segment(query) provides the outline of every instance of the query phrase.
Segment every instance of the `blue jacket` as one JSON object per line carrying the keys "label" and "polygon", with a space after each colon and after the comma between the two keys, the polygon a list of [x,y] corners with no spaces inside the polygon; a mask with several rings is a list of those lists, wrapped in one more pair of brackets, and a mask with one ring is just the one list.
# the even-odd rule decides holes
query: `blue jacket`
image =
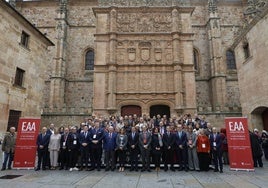
{"label": "blue jacket", "polygon": [[[50,139],[50,134],[45,134],[44,138],[42,135],[42,133],[40,133],[37,138],[37,142],[36,143],[38,148],[37,149],[41,150],[48,149],[48,147]],[[40,145],[44,146],[44,148],[40,148]]]}
{"label": "blue jacket", "polygon": [[[221,135],[217,133],[216,136],[215,140],[214,137],[213,132],[212,135],[211,133],[209,137],[211,149],[213,149],[215,146],[217,151],[218,150],[222,149],[222,142],[223,140]],[[216,144],[216,146],[213,145],[214,141]]]}
{"label": "blue jacket", "polygon": [[176,147],[180,147],[178,146],[181,145],[185,148],[187,147],[187,136],[185,132],[183,131],[181,131],[181,137],[179,137],[179,132],[176,132],[175,135],[175,141]]}
{"label": "blue jacket", "polygon": [[109,136],[109,132],[105,132],[103,142],[103,149],[106,151],[110,151],[115,150],[116,146],[116,143],[117,133],[113,132],[111,137]]}

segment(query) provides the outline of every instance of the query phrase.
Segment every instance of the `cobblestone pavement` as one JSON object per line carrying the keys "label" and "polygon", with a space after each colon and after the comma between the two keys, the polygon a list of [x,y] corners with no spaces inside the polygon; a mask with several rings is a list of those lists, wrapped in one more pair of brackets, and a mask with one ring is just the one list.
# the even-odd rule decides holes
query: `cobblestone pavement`
{"label": "cobblestone pavement", "polygon": [[0,177],[7,175],[23,175],[13,179],[0,179],[0,187],[3,188],[67,188],[119,188],[137,188],[135,187],[144,188],[161,188],[186,187],[197,188],[201,187],[222,188],[227,188],[231,187],[240,188],[252,188],[259,187],[268,188],[268,162],[264,160],[264,168],[256,168],[254,172],[240,171],[230,171],[228,166],[224,166],[224,173],[213,172],[213,170],[206,172],[202,172],[188,171],[190,172],[179,171],[173,172],[169,171],[165,172],[161,169],[158,173],[152,170],[152,172],[129,172],[129,168],[123,172],[113,171],[105,172],[103,168],[100,172],[96,171],[76,171],[68,172],[70,171],[49,170],[36,172],[33,170],[10,170],[0,171]]}

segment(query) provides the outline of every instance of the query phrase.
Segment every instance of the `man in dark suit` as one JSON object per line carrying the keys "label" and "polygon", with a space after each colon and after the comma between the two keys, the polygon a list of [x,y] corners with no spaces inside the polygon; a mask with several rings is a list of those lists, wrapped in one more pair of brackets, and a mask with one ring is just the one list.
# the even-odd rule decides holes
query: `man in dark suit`
{"label": "man in dark suit", "polygon": [[139,140],[139,134],[137,132],[136,128],[134,127],[131,128],[131,132],[128,136],[128,144],[130,155],[129,153],[130,157],[130,162],[131,166],[130,171],[134,171],[132,170],[138,171],[138,158],[139,150],[138,146]]}
{"label": "man in dark suit", "polygon": [[65,128],[64,131],[65,132],[61,135],[60,146],[60,170],[64,169],[65,167],[65,170],[68,170],[69,166],[69,157],[68,153],[67,142],[69,142],[70,137],[69,128]]}
{"label": "man in dark suit", "polygon": [[79,140],[78,136],[77,129],[74,125],[72,128],[71,126],[70,138],[67,142],[66,144],[67,144],[69,159],[69,167],[70,167],[69,171],[78,170],[78,168],[76,166],[78,158],[79,146]]}
{"label": "man in dark suit", "polygon": [[105,164],[106,166],[105,171],[107,171],[111,169],[113,172],[115,169],[115,158],[116,140],[117,135],[114,131],[114,129],[111,125],[108,130],[108,132],[105,132],[104,135],[103,143],[103,147],[105,154]]}
{"label": "man in dark suit", "polygon": [[104,131],[101,127],[100,129],[100,122],[97,120],[96,119],[94,123],[94,127],[95,128],[91,129],[90,134],[91,152],[90,158],[91,160],[91,167],[90,171],[94,170],[97,166],[97,170],[99,171],[101,170],[101,166],[102,148],[102,143],[104,136]]}
{"label": "man in dark suit", "polygon": [[174,148],[175,140],[175,136],[171,131],[169,126],[167,126],[166,129],[166,131],[163,136],[164,154],[165,152],[164,163],[164,170],[167,171],[168,169],[168,164],[170,164],[170,170],[175,171],[174,166]]}
{"label": "man in dark suit", "polygon": [[45,132],[47,132],[47,128],[45,127],[43,127],[41,133],[38,135],[37,140],[37,144],[38,160],[38,165],[36,169],[35,169],[36,171],[40,170],[41,166],[41,162],[42,164],[42,170],[46,170],[46,166],[49,155],[48,154],[48,148],[50,137],[50,135]]}
{"label": "man in dark suit", "polygon": [[214,164],[215,166],[214,172],[218,172],[219,170],[218,166],[220,166],[220,173],[224,172],[223,171],[222,154],[222,137],[218,132],[217,134],[217,130],[214,126],[212,129],[212,134],[210,134],[209,138],[210,142],[211,150],[212,155]]}
{"label": "man in dark suit", "polygon": [[88,126],[85,125],[83,128],[84,129],[80,131],[79,138],[80,147],[81,155],[81,163],[79,171],[82,171],[83,169],[83,164],[85,164],[85,167],[87,171],[89,170],[88,166],[89,160],[90,144],[90,134]]}
{"label": "man in dark suit", "polygon": [[148,172],[152,171],[150,169],[150,158],[151,144],[151,140],[152,138],[151,133],[148,132],[146,126],[144,126],[142,127],[142,131],[139,135],[139,145],[142,158],[142,162],[143,166],[141,171],[143,172],[143,171],[147,170]]}
{"label": "man in dark suit", "polygon": [[175,146],[176,154],[179,160],[179,171],[182,171],[184,169],[186,171],[188,171],[188,166],[187,149],[187,137],[186,133],[182,130],[182,124],[178,124],[177,127],[177,132],[175,134]]}

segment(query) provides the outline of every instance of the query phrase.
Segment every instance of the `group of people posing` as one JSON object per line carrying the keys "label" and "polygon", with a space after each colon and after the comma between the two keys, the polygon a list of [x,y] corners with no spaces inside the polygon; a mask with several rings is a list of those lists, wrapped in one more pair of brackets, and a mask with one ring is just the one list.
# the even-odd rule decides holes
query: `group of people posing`
{"label": "group of people posing", "polygon": [[180,171],[185,170],[208,171],[211,163],[215,166],[214,171],[223,173],[223,161],[224,145],[226,138],[224,133],[220,133],[217,128],[213,127],[202,118],[193,119],[189,114],[180,119],[174,118],[167,119],[165,116],[158,115],[152,118],[130,116],[120,117],[112,117],[108,119],[90,118],[80,124],[80,128],[75,126],[55,128],[54,124],[50,124],[49,128],[43,127],[37,139],[38,163],[35,170],[57,169],[62,170],[63,169],[71,171],[76,170],[85,170],[89,171],[96,170],[101,171],[103,152],[104,156],[105,171],[113,171],[118,167],[119,171],[124,171],[126,162],[130,164],[130,171],[138,171],[138,165],[141,157],[142,166],[141,171],[151,171],[150,165],[152,163],[156,171],[160,171],[160,164],[163,163],[165,171],[170,170],[175,172],[175,166]]}

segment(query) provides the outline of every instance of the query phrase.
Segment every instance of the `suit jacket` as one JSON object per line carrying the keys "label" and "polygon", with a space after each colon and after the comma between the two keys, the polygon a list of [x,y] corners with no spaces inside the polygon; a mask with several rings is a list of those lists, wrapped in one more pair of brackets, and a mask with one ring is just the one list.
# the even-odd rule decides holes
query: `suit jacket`
{"label": "suit jacket", "polygon": [[[60,144],[60,148],[63,149],[68,149],[67,146],[67,141],[68,143],[71,136],[71,133],[68,133],[68,134],[65,139],[65,134],[64,132],[61,136]],[[65,147],[64,145],[65,143]]]}
{"label": "suit jacket", "polygon": [[187,136],[185,132],[183,131],[181,131],[181,137],[179,136],[179,132],[176,132],[175,135],[175,143],[177,148],[180,146],[178,145],[182,145],[184,149],[185,147],[186,149],[187,143]]}
{"label": "suit jacket", "polygon": [[13,136],[9,131],[5,136],[2,144],[2,151],[3,151],[7,153],[14,153],[15,150],[16,136],[15,132]]}
{"label": "suit jacket", "polygon": [[[84,148],[88,148],[90,144],[90,133],[89,130],[86,134],[86,136],[84,132],[80,132],[79,137],[80,148],[83,149]],[[82,143],[87,143],[87,146],[83,146]]]}
{"label": "suit jacket", "polygon": [[[92,144],[91,143],[92,148],[100,148],[102,147],[102,143],[105,133],[103,129],[101,128],[100,127],[97,131],[94,127],[92,130],[91,128],[90,135],[90,141]],[[93,141],[96,140],[99,142],[96,144],[92,143],[92,141]]]}
{"label": "suit jacket", "polygon": [[117,133],[113,132],[111,137],[110,138],[110,134],[109,132],[105,132],[104,134],[103,141],[103,149],[106,151],[110,151],[115,150],[116,146],[116,143]]}
{"label": "suit jacket", "polygon": [[[218,150],[222,149],[222,140],[223,140],[221,135],[217,133],[215,138],[214,139],[214,135],[212,132],[212,135],[211,133],[209,137],[211,149],[212,149],[215,147],[217,148],[215,149]],[[215,141],[216,145],[216,146],[214,144]]]}
{"label": "suit jacket", "polygon": [[170,145],[171,149],[174,149],[175,140],[175,136],[173,132],[172,134],[171,131],[169,137],[167,133],[168,132],[164,133],[163,137],[163,141],[164,149],[167,150]]}
{"label": "suit jacket", "polygon": [[[123,135],[123,136],[119,134],[118,134],[116,139],[116,143],[117,147],[118,148],[122,147],[124,151],[125,150],[127,149],[128,137],[127,135]],[[122,140],[121,138],[122,136]]]}
{"label": "suit jacket", "polygon": [[[128,136],[128,146],[130,150],[137,150],[138,149],[139,139],[139,133],[135,132],[134,138],[132,138],[132,131]],[[130,147],[133,145],[135,146],[134,149]]]}
{"label": "suit jacket", "polygon": [[[37,143],[36,141],[37,145],[38,149],[37,147],[38,150],[43,150],[48,149],[49,142],[50,140],[50,136],[49,134],[45,134],[45,136],[42,136],[42,133],[40,133],[37,138]],[[43,147],[44,148],[40,148],[41,144]]]}
{"label": "suit jacket", "polygon": [[69,140],[68,138],[66,145],[67,143],[68,150],[72,150],[79,149],[79,137],[77,133],[69,133],[70,135]]}
{"label": "suit jacket", "polygon": [[[148,146],[147,149],[151,149],[151,143],[152,137],[151,133],[147,132],[146,133],[144,136],[144,134],[142,131],[139,135],[139,145],[140,149],[144,149],[145,144],[146,145]],[[146,143],[144,143],[144,137],[145,135],[146,137]]]}
{"label": "suit jacket", "polygon": [[196,147],[197,136],[194,132],[192,133],[187,132],[186,135],[187,133],[187,141],[188,139],[187,146],[189,146],[190,144],[194,147]]}

